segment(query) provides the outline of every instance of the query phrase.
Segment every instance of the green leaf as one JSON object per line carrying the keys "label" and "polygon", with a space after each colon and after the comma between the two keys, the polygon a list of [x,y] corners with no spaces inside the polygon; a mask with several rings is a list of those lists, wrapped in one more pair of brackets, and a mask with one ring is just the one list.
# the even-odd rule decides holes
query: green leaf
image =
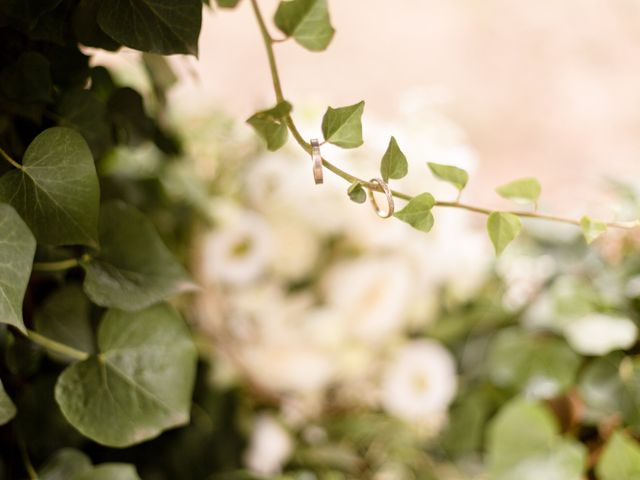
{"label": "green leaf", "polygon": [[406,157],[400,149],[395,138],[392,135],[387,149],[381,161],[381,165],[380,169],[382,177],[386,183],[391,179],[400,179],[407,175],[408,169],[408,165]]}
{"label": "green leaf", "polygon": [[503,197],[513,200],[516,202],[525,204],[530,203],[536,204],[541,192],[541,186],[537,179],[533,178],[525,178],[516,180],[496,188],[496,192]]}
{"label": "green leaf", "polygon": [[462,191],[468,182],[468,173],[462,169],[454,166],[434,163],[429,161],[427,164],[433,175],[439,179],[454,185],[459,191]]}
{"label": "green leaf", "polygon": [[96,466],[92,470],[92,471],[81,474],[73,478],[72,480],[140,480],[135,468],[133,465],[121,463],[107,463]]}
{"label": "green leaf", "polygon": [[431,212],[432,209],[435,204],[435,198],[429,193],[423,193],[416,196],[411,200],[407,204],[403,209],[394,214],[395,217],[407,223],[417,229],[425,232],[429,232],[433,226],[434,222],[434,218]]}
{"label": "green leaf", "polygon": [[55,453],[39,471],[38,476],[38,480],[75,480],[77,476],[92,471],[93,467],[90,459],[83,452],[70,448],[64,448]]}
{"label": "green leaf", "polygon": [[115,40],[129,47],[142,51],[167,55],[180,53],[197,55],[198,49],[197,44],[201,26],[202,12],[202,0],[182,0],[178,2],[174,0],[102,0],[98,14],[98,23],[104,32]]}
{"label": "green leaf", "polygon": [[349,197],[353,202],[361,204],[365,202],[367,195],[365,190],[360,182],[355,182],[350,185],[347,192]]}
{"label": "green leaf", "polygon": [[8,395],[5,391],[2,383],[0,380],[0,426],[5,424],[13,418],[16,414],[16,410],[15,406]]}
{"label": "green leaf", "polygon": [[[91,353],[95,352],[94,335],[90,320],[90,303],[79,285],[72,284],[61,288],[48,297],[43,305],[36,315],[35,320],[35,327],[37,332],[48,338],[81,351]],[[67,360],[68,358],[54,352],[49,352],[53,358]]]}
{"label": "green leaf", "polygon": [[22,315],[22,303],[31,272],[36,246],[36,242],[30,230],[17,213],[11,206],[0,203],[0,323],[12,325],[26,333]]}
{"label": "green leaf", "polygon": [[53,245],[65,245],[76,244],[97,245],[97,229],[100,193],[98,180],[91,152],[82,136],[71,128],[55,127],[46,130],[39,134],[28,147],[23,158],[22,168],[9,171],[0,178],[0,200],[12,204],[33,232],[38,242]]}
{"label": "green leaf", "polygon": [[103,49],[111,51],[115,51],[119,49],[121,45],[104,32],[99,26],[97,17],[102,0],[81,0],[76,6],[73,12],[72,19],[72,25],[75,36],[78,42],[86,46]]}
{"label": "green leaf", "polygon": [[490,480],[538,480],[543,478],[547,480],[581,480],[586,466],[586,450],[582,444],[572,440],[564,439],[558,434],[559,430],[554,418],[546,408],[538,404],[519,399],[515,399],[502,408],[491,424],[488,430],[488,456],[489,476]]}
{"label": "green leaf", "polygon": [[621,431],[614,433],[607,443],[602,453],[596,466],[596,472],[599,480],[635,480],[640,478],[640,445],[634,440]]}
{"label": "green leaf", "polygon": [[286,142],[288,137],[288,128],[285,120],[292,110],[291,104],[285,101],[277,105],[271,109],[258,112],[248,119],[247,123],[253,127],[261,138],[265,140],[267,144],[267,148],[271,151],[275,151],[282,147]]}
{"label": "green leaf", "polygon": [[137,210],[120,202],[112,202],[103,205],[100,218],[100,239],[101,249],[90,260],[81,262],[82,267],[86,270],[84,285],[85,292],[93,302],[101,306],[119,308],[123,310],[139,310],[179,293],[193,289],[194,285],[183,268],[164,244],[149,220]]}
{"label": "green leaf", "polygon": [[334,36],[335,31],[331,24],[326,0],[285,0],[280,2],[274,18],[275,24],[283,33],[289,37],[293,37],[300,45],[312,51],[321,51],[326,49]]}
{"label": "green leaf", "polygon": [[156,437],[164,430],[188,423],[196,365],[196,350],[185,323],[174,309],[163,303],[135,313],[111,310],[106,313],[99,328],[98,337],[99,354],[68,367],[59,377],[55,391],[55,398],[67,420],[84,435],[99,443],[114,447],[125,447]]}
{"label": "green leaf", "polygon": [[602,234],[606,232],[607,228],[606,223],[592,220],[589,216],[583,216],[581,219],[580,224],[585,239],[587,244],[591,244],[595,240]]}
{"label": "green leaf", "polygon": [[62,0],[3,0],[0,4],[0,24],[8,23],[28,31],[35,26],[42,15],[54,9]]}
{"label": "green leaf", "polygon": [[364,100],[354,105],[334,109],[329,106],[324,116],[322,122],[322,131],[326,141],[343,148],[355,148],[363,144],[361,119],[364,109]]}
{"label": "green leaf", "polygon": [[564,392],[572,385],[581,362],[580,357],[561,339],[554,337],[538,337],[531,333],[512,328],[502,331],[495,336],[490,345],[487,363],[487,370],[493,383],[499,386],[515,389],[528,397],[549,398],[556,396]]}
{"label": "green leaf", "polygon": [[19,57],[16,61],[5,67],[0,75],[0,93],[6,98],[13,101],[30,103],[39,102],[47,102],[51,101],[52,83],[49,61],[44,56],[39,53],[33,52],[26,52]]}
{"label": "green leaf", "polygon": [[216,0],[217,5],[221,8],[235,8],[239,2],[239,0]]}
{"label": "green leaf", "polygon": [[487,229],[497,255],[500,255],[510,242],[514,240],[519,234],[522,228],[521,222],[520,218],[513,214],[502,212],[493,212],[488,216]]}

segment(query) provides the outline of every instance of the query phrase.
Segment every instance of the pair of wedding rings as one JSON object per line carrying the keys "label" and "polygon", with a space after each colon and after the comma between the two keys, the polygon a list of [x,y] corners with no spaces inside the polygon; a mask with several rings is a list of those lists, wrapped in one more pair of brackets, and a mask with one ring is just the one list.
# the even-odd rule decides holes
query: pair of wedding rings
{"label": "pair of wedding rings", "polygon": [[[382,218],[388,218],[393,215],[395,208],[392,194],[387,183],[380,178],[372,178],[367,186],[368,194],[372,205],[377,215]],[[323,162],[320,150],[320,144],[318,139],[310,139],[313,175],[315,184],[323,184]],[[378,204],[374,195],[373,191],[375,184],[380,188],[375,188],[385,194],[388,206],[386,210],[381,209]]]}

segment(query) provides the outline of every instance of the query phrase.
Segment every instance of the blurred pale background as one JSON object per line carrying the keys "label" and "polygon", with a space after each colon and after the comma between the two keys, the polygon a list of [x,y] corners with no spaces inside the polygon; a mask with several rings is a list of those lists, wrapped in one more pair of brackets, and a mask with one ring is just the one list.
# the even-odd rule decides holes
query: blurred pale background
{"label": "blurred pale background", "polygon": [[[286,95],[296,105],[312,100],[323,105],[339,106],[366,99],[366,115],[386,118],[391,125],[402,95],[417,87],[433,87],[447,98],[446,114],[468,134],[467,142],[478,153],[479,165],[472,178],[466,199],[492,206],[503,206],[492,191],[495,186],[516,177],[532,175],[543,181],[543,208],[576,215],[587,211],[606,216],[608,211],[599,209],[604,176],[632,179],[640,173],[640,3],[630,0],[485,0],[481,2],[457,0],[329,0],[329,4],[336,35],[327,52],[312,54],[291,41],[276,47]],[[189,67],[199,74],[173,93],[182,102],[197,101],[200,107],[208,103],[241,120],[274,102],[266,58],[249,2],[242,2],[237,10],[207,12],[200,44],[200,60]],[[276,0],[261,0],[265,15],[271,16],[277,4]]]}

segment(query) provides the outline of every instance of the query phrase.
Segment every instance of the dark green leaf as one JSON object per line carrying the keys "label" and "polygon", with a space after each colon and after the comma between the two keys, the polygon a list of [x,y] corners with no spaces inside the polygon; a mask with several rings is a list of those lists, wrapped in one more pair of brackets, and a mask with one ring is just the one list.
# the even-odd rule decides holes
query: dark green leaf
{"label": "dark green leaf", "polygon": [[31,272],[36,246],[36,242],[30,230],[11,206],[0,203],[0,323],[12,325],[25,332],[22,314],[22,303]]}
{"label": "dark green leaf", "polygon": [[326,49],[332,39],[335,32],[331,24],[326,0],[288,0],[281,1],[276,12],[274,21],[276,25],[283,33],[289,37],[293,37],[299,44],[312,51],[320,51]]}
{"label": "dark green leaf", "polygon": [[188,422],[197,355],[187,327],[175,310],[165,304],[159,304],[142,311],[131,313],[113,310],[107,312],[99,328],[98,339],[99,354],[81,362],[69,366],[61,375],[56,386],[55,397],[63,413],[70,423],[86,436],[102,444],[115,447],[129,446],[155,437],[165,430]]}
{"label": "dark green leaf", "polygon": [[587,216],[582,216],[580,223],[584,237],[588,245],[590,244],[595,240],[602,234],[606,232],[607,228],[606,224],[602,222],[593,220]]}
{"label": "dark green leaf", "polygon": [[235,8],[239,2],[239,0],[216,0],[217,5],[221,8]]}
{"label": "dark green leaf", "polygon": [[[36,331],[46,337],[79,350],[91,353],[95,352],[94,335],[89,316],[90,312],[90,304],[81,287],[73,284],[59,289],[48,298],[35,317]],[[53,357],[67,359],[59,354],[50,352]]]}
{"label": "dark green leaf", "polygon": [[50,68],[50,62],[42,55],[35,52],[27,52],[22,55],[13,63],[5,67],[0,75],[0,93],[9,100],[13,101],[29,103],[41,102],[45,103],[51,101],[52,84]]}
{"label": "dark green leaf", "polygon": [[24,155],[22,169],[15,169],[6,173],[0,180],[0,200],[12,204],[32,230],[38,242],[53,245],[85,244],[90,245],[97,245],[97,228],[99,205],[99,184],[91,152],[82,136],[72,129],[61,127],[55,127],[46,130],[39,134],[28,147]]}
{"label": "dark green leaf", "polygon": [[522,227],[520,218],[513,214],[502,212],[493,212],[488,216],[487,229],[497,255],[500,255],[505,248],[519,235]]}
{"label": "dark green leaf", "polygon": [[381,161],[381,165],[380,169],[383,180],[387,182],[391,179],[400,179],[407,175],[408,169],[408,165],[406,157],[399,147],[395,138],[393,135],[390,139],[388,147]]}
{"label": "dark green leaf", "polygon": [[2,383],[0,380],[0,426],[5,424],[9,421],[15,416],[16,412],[15,406],[5,391]]}
{"label": "dark green leaf", "polygon": [[98,24],[97,16],[103,0],[80,0],[75,9],[72,16],[72,25],[78,42],[90,47],[100,48],[105,50],[114,51],[120,48],[120,43],[117,42],[103,31]]}
{"label": "dark green leaf", "polygon": [[74,480],[79,475],[89,472],[93,469],[91,461],[85,454],[77,450],[69,448],[65,448],[60,450],[50,458],[38,473],[38,480]]}
{"label": "dark green leaf", "polygon": [[427,164],[434,176],[455,186],[460,191],[465,187],[468,181],[468,173],[462,169],[454,166],[434,163],[429,161]]}
{"label": "dark green leaf", "polygon": [[434,222],[434,218],[431,212],[432,209],[435,204],[435,198],[429,193],[423,193],[416,196],[401,210],[394,214],[395,217],[407,223],[417,229],[425,232],[429,232],[433,226]]}
{"label": "dark green leaf", "polygon": [[118,42],[129,47],[142,51],[166,55],[180,53],[197,55],[198,49],[197,44],[201,26],[202,12],[202,0],[182,0],[178,2],[174,0],[101,0],[98,15],[98,23],[104,32]]}
{"label": "dark green leaf", "polygon": [[537,179],[533,178],[524,178],[522,179],[516,180],[497,188],[496,192],[500,195],[505,198],[511,199],[519,203],[537,203],[541,190],[541,186]]}
{"label": "dark green leaf", "polygon": [[329,107],[323,117],[322,124],[322,131],[326,141],[343,148],[355,148],[363,144],[361,119],[364,109],[365,103],[362,101],[358,103],[347,107],[335,108]]}
{"label": "dark green leaf", "polygon": [[357,182],[353,182],[348,189],[348,194],[350,199],[356,203],[365,203],[367,195],[361,183]]}
{"label": "dark green leaf", "polygon": [[291,105],[285,101],[268,110],[258,112],[248,119],[247,123],[253,127],[260,136],[265,140],[267,147],[270,151],[275,151],[282,147],[286,142],[288,137],[288,128],[285,119],[290,113],[292,109]]}
{"label": "dark green leaf", "polygon": [[4,21],[20,28],[29,30],[34,27],[42,15],[54,9],[63,0],[3,0],[0,3],[0,22]]}
{"label": "dark green leaf", "polygon": [[602,453],[596,466],[596,471],[599,480],[635,480],[640,478],[640,446],[637,442],[622,431],[615,432],[607,443]]}
{"label": "dark green leaf", "polygon": [[141,480],[137,473],[135,467],[132,465],[120,463],[106,463],[94,467],[91,471],[79,475],[73,478],[73,480]]}
{"label": "dark green leaf", "polygon": [[90,299],[98,305],[126,310],[137,310],[151,305],[178,293],[193,289],[194,287],[183,267],[179,264],[164,244],[149,220],[137,210],[122,203],[116,202],[103,205],[100,218],[100,239],[101,249],[88,261],[81,263],[86,272],[84,288]]}
{"label": "dark green leaf", "polygon": [[108,101],[108,110],[113,122],[119,142],[131,145],[137,145],[152,138],[154,131],[154,125],[152,119],[147,115],[144,104],[144,100],[140,94],[132,88],[125,87],[120,88],[113,92]]}

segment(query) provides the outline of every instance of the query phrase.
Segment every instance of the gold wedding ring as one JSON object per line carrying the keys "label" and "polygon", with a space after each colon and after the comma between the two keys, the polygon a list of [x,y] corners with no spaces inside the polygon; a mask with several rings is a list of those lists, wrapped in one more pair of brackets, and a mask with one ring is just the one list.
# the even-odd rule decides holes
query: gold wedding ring
{"label": "gold wedding ring", "polygon": [[373,207],[377,215],[382,218],[388,218],[392,216],[395,209],[393,197],[391,192],[386,182],[379,178],[372,178],[369,183],[372,184],[378,184],[387,199],[388,207],[386,211],[381,210],[375,198],[372,188],[368,187],[368,191],[370,200]]}
{"label": "gold wedding ring", "polygon": [[320,151],[320,145],[318,139],[310,139],[311,151],[311,157],[313,164],[313,173],[315,184],[323,184],[323,170],[322,159]]}

